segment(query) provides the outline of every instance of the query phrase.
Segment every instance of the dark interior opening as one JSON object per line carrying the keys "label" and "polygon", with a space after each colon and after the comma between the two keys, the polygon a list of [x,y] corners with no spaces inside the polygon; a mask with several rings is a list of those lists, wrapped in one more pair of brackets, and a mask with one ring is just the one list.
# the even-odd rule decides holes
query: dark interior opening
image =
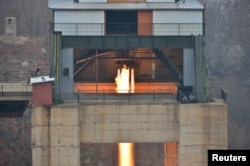
{"label": "dark interior opening", "polygon": [[113,10],[111,11],[106,11],[106,33],[107,35],[120,34],[126,35],[130,34],[137,34],[137,24],[138,20],[137,15],[137,11],[127,11]]}

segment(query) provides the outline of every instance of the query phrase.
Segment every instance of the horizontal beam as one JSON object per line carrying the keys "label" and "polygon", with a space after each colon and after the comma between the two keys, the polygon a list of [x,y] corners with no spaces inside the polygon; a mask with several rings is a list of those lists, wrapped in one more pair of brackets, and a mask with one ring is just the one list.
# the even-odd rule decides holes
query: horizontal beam
{"label": "horizontal beam", "polygon": [[192,36],[62,36],[61,43],[61,48],[75,48],[96,49],[123,49],[144,48],[151,48],[155,49],[164,48],[192,48],[193,46],[193,40]]}

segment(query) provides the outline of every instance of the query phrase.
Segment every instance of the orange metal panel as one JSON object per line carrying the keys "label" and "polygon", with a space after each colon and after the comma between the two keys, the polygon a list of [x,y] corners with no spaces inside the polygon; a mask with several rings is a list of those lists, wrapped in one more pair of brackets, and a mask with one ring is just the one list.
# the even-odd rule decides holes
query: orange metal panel
{"label": "orange metal panel", "polygon": [[177,166],[178,164],[178,143],[176,142],[169,142],[165,144],[165,166]]}
{"label": "orange metal panel", "polygon": [[108,3],[141,3],[146,2],[146,0],[107,0]]}
{"label": "orange metal panel", "polygon": [[138,11],[138,35],[152,35],[152,11]]}

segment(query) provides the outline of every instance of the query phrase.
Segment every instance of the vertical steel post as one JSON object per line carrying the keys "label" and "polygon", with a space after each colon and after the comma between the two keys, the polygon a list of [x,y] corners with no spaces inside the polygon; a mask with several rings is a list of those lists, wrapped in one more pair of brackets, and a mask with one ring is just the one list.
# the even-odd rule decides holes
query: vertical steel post
{"label": "vertical steel post", "polygon": [[195,89],[196,97],[199,103],[200,102],[204,102],[206,98],[205,86],[206,84],[206,61],[204,49],[204,45],[203,36],[195,36],[195,42],[194,46],[195,56]]}
{"label": "vertical steel post", "polygon": [[59,79],[60,71],[60,61],[61,45],[61,33],[57,33],[59,32],[55,33],[54,32],[53,43],[54,43],[53,46],[53,71],[52,76],[56,77],[55,78],[55,80],[54,85],[56,89],[53,90],[55,91],[53,91],[55,95],[53,96],[55,96],[57,101],[58,101],[59,97],[59,88],[58,90],[59,86],[60,78]]}
{"label": "vertical steel post", "polygon": [[96,70],[95,68],[96,73],[95,74],[96,88],[96,96],[97,98],[98,90],[98,58],[97,57],[98,51],[96,48],[95,62],[96,65],[95,66]]}
{"label": "vertical steel post", "polygon": [[1,96],[3,96],[4,95],[3,88],[4,85],[2,85],[1,88]]}

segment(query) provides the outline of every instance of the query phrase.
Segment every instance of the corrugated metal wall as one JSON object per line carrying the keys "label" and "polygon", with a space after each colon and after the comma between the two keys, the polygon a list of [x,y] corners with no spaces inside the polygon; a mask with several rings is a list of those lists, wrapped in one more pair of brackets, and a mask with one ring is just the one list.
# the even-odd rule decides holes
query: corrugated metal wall
{"label": "corrugated metal wall", "polygon": [[142,10],[144,11],[138,11],[138,35],[152,35],[152,11],[146,11]]}
{"label": "corrugated metal wall", "polygon": [[135,2],[133,3],[144,2],[175,2],[175,0],[79,0],[80,4],[82,1],[83,3],[88,2],[105,2],[112,3],[116,2],[116,3],[131,2],[129,3],[133,2],[131,3]]}
{"label": "corrugated metal wall", "polygon": [[[162,10],[158,10],[156,11],[138,11],[138,35],[145,35],[174,36],[197,35],[203,35],[203,11],[185,11],[175,10],[177,11],[170,10],[166,11]],[[101,11],[55,11],[54,15],[55,31],[61,31],[63,35],[74,35],[78,36],[83,35],[94,36],[105,35],[105,10]],[[133,0],[108,0],[108,2],[130,2]],[[136,0],[132,2],[145,2],[145,0]],[[151,24],[151,22],[153,27],[149,26],[144,26],[147,24]]]}
{"label": "corrugated metal wall", "polygon": [[79,0],[79,2],[105,2],[103,1],[110,3],[125,3],[123,2],[132,3],[136,3],[151,2],[175,2],[175,0]]}
{"label": "corrugated metal wall", "polygon": [[203,15],[202,11],[153,11],[153,35],[192,35],[190,34],[197,35],[202,35],[203,33]]}
{"label": "corrugated metal wall", "polygon": [[202,15],[202,11],[178,11],[180,10],[174,11],[160,11],[158,10],[153,12],[153,22],[156,23],[202,23],[203,19]]}
{"label": "corrugated metal wall", "polygon": [[79,0],[80,3],[84,2],[82,3],[88,2],[92,2],[90,3],[94,2],[92,3],[99,2],[107,2],[107,0]]}
{"label": "corrugated metal wall", "polygon": [[105,30],[104,25],[105,19],[105,15],[104,11],[55,11],[54,18],[55,27],[55,31],[61,31],[63,36],[64,35],[104,35]]}
{"label": "corrugated metal wall", "polygon": [[139,3],[146,2],[146,0],[107,0],[108,3]]}

